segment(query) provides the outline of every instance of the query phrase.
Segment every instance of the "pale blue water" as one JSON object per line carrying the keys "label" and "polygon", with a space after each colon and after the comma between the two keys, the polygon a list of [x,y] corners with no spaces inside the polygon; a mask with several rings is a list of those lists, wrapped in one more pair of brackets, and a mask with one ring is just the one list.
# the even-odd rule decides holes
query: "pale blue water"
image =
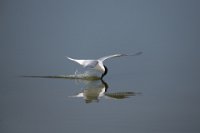
{"label": "pale blue water", "polygon": [[[119,133],[123,132],[130,133],[163,132],[170,133],[172,132],[199,133],[200,129],[199,125],[200,121],[199,92],[200,94],[200,64],[199,60],[200,56],[199,47],[200,41],[199,37],[200,25],[199,7],[200,3],[197,1],[136,1],[43,1],[30,1],[5,1],[1,2],[0,23],[1,28],[0,49],[0,59],[1,63],[0,68],[1,73],[0,82],[0,133],[53,133],[57,132],[61,133],[72,132],[112,132]],[[85,71],[79,65],[66,59],[67,56],[86,59],[97,58],[111,54],[120,53],[133,53],[139,51],[143,51],[142,55],[135,57],[124,57],[105,61],[109,71],[104,80],[106,84],[99,81],[87,81],[57,78],[36,78],[20,77],[21,75],[34,76],[44,76],[67,75],[74,74],[75,70]],[[86,97],[73,97],[81,92],[85,92]],[[104,94],[103,92],[107,83],[108,87]],[[101,91],[101,97],[97,96]]]}

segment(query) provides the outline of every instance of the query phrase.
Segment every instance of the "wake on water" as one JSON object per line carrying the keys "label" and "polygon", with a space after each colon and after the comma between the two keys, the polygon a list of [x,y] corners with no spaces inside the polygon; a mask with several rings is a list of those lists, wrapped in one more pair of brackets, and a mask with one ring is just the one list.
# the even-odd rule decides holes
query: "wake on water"
{"label": "wake on water", "polygon": [[70,79],[74,79],[89,80],[98,80],[102,79],[93,72],[91,71],[86,71],[82,73],[76,70],[74,74],[70,75],[59,75],[49,76],[45,76],[39,75],[41,76],[37,75],[24,75],[20,77],[36,78],[55,78]]}

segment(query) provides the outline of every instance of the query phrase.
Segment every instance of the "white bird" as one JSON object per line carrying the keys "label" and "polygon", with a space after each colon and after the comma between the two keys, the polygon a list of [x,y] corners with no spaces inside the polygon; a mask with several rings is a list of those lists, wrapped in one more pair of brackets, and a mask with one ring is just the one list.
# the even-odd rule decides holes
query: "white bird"
{"label": "white bird", "polygon": [[102,63],[106,60],[109,59],[116,57],[129,56],[134,56],[142,54],[142,52],[136,52],[138,53],[130,54],[116,54],[103,57],[100,58],[96,60],[90,59],[86,60],[80,59],[75,59],[68,57],[67,57],[68,59],[73,61],[76,62],[84,67],[87,67],[92,68],[102,73],[101,78],[102,80],[103,78],[106,74],[107,74],[108,70],[106,66]]}

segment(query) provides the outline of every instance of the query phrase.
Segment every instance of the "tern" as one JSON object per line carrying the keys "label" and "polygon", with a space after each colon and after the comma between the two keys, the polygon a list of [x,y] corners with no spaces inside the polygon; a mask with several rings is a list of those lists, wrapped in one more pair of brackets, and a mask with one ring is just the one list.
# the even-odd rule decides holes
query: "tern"
{"label": "tern", "polygon": [[135,96],[141,93],[139,92],[135,92],[127,91],[129,92],[124,91],[120,92],[108,92],[109,85],[103,80],[99,80],[101,81],[86,82],[82,82],[85,83],[85,87],[83,88],[81,92],[80,92],[75,95],[70,96],[68,97],[75,98],[83,98],[85,101],[85,103],[98,102],[99,102],[101,98],[110,99],[123,99],[128,98],[132,96]]}
{"label": "tern", "polygon": [[134,56],[142,54],[142,52],[136,52],[138,53],[130,54],[115,54],[107,56],[102,57],[96,60],[92,59],[86,59],[88,60],[80,59],[74,59],[70,57],[66,56],[68,59],[78,63],[79,64],[86,68],[86,67],[94,69],[102,73],[101,78],[102,80],[103,78],[107,73],[108,71],[108,69],[103,63],[105,60],[117,57],[128,56]]}

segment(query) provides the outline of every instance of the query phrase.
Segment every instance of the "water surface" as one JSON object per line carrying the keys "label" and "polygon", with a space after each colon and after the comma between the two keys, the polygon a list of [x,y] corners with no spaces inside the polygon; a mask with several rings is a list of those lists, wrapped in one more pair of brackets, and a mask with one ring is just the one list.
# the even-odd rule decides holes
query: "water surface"
{"label": "water surface", "polygon": [[[127,1],[59,1],[50,0],[30,1],[5,1],[1,2],[0,23],[1,30],[0,49],[0,74],[0,133],[38,133],[95,132],[99,133],[106,132],[147,133],[164,132],[199,133],[200,111],[199,103],[200,85],[200,64],[199,60],[200,56],[199,47],[200,41],[199,37],[200,25],[199,9],[200,2],[195,0],[185,1],[180,0],[172,1],[144,1],[139,0]],[[66,59],[66,56],[77,58],[90,59],[117,53],[123,53],[128,54],[137,52],[142,51],[142,55],[135,57],[127,57],[104,61],[109,70],[103,81],[99,80],[91,81],[51,77],[58,75],[73,75],[76,70],[86,71],[78,65]],[[21,77],[21,75],[30,76],[50,76],[51,78],[27,77]]]}

